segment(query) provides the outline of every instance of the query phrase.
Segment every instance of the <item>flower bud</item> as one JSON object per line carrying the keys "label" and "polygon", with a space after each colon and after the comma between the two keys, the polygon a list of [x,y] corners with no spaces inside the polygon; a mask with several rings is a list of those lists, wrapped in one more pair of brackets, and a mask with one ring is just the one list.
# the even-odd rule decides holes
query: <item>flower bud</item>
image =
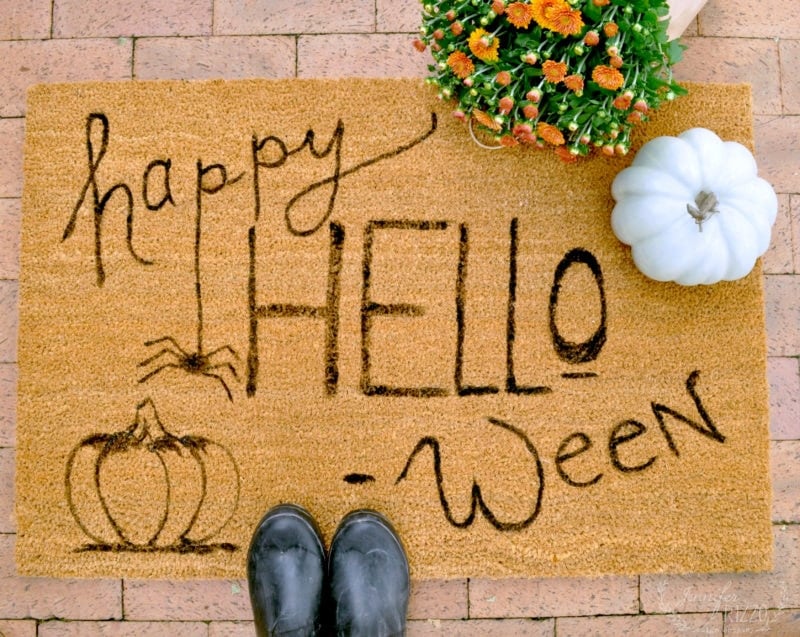
{"label": "flower bud", "polygon": [[453,117],[461,121],[466,121],[466,114],[461,110],[456,110],[452,112],[453,116]]}
{"label": "flower bud", "polygon": [[528,104],[523,107],[523,112],[524,116],[528,119],[534,119],[539,116],[539,111],[537,107],[533,104]]}
{"label": "flower bud", "polygon": [[512,79],[511,74],[507,71],[501,71],[496,75],[495,80],[499,85],[503,86],[507,86],[511,83]]}
{"label": "flower bud", "polygon": [[586,33],[583,42],[588,46],[595,46],[600,42],[599,34],[595,31],[590,31]]}
{"label": "flower bud", "polygon": [[540,90],[535,88],[536,89],[532,89],[526,93],[526,99],[534,103],[538,103],[540,101],[542,94]]}
{"label": "flower bud", "polygon": [[579,128],[579,124],[575,121],[570,121],[567,126],[568,130],[572,132],[576,132]]}
{"label": "flower bud", "polygon": [[451,9],[445,15],[447,19],[451,22],[455,20],[456,16],[456,12],[455,11]]}
{"label": "flower bud", "polygon": [[637,111],[642,113],[646,113],[649,109],[647,102],[643,99],[639,99],[634,103],[633,108]]}
{"label": "flower bud", "polygon": [[463,25],[459,22],[454,22],[450,25],[450,29],[453,34],[457,36],[461,34],[464,30]]}
{"label": "flower bud", "polygon": [[463,84],[468,87],[468,88],[473,86],[474,81],[472,77],[471,76],[463,79]]}
{"label": "flower bud", "polygon": [[514,105],[514,100],[509,96],[505,96],[499,100],[498,104],[498,108],[499,112],[505,115],[508,115],[512,109]]}
{"label": "flower bud", "polygon": [[534,52],[529,52],[521,56],[521,60],[526,63],[531,65],[535,65],[538,61],[538,57]]}
{"label": "flower bud", "polygon": [[415,38],[412,43],[415,49],[420,52],[424,52],[426,49],[426,45],[421,39],[417,38]]}

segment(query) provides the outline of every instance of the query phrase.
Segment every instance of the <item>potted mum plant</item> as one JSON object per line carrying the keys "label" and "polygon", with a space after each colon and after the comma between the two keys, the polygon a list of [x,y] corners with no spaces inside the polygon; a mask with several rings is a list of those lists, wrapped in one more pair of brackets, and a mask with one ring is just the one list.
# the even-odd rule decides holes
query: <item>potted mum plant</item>
{"label": "potted mum plant", "polygon": [[424,0],[420,35],[413,43],[420,52],[430,49],[434,59],[427,82],[437,87],[440,98],[454,101],[453,116],[465,122],[477,143],[476,130],[488,135],[497,148],[526,144],[552,149],[565,161],[572,162],[596,149],[607,155],[624,155],[629,151],[631,128],[663,103],[686,92],[672,77],[672,65],[680,59],[684,47],[666,34],[670,9],[666,0]]}

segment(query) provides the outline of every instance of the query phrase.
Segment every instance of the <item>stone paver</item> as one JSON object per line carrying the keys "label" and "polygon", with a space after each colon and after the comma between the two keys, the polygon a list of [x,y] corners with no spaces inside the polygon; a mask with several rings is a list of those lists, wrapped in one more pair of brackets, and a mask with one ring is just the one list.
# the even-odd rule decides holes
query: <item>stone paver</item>
{"label": "stone paver", "polygon": [[136,40],[134,74],[137,79],[202,79],[223,78],[234,79],[267,78],[271,79],[292,77],[295,73],[296,63],[296,39],[289,36],[247,37],[227,36],[222,37],[160,38],[141,38]]}
{"label": "stone paver", "polygon": [[131,75],[132,41],[126,38],[84,39],[0,42],[0,58],[5,61],[0,76],[0,117],[15,117],[25,114],[26,90],[35,83],[94,80],[116,80],[129,79]]}
{"label": "stone paver", "polygon": [[133,3],[122,0],[53,0],[53,36],[59,38],[66,38],[144,36],[150,35],[169,36],[211,35],[212,3],[207,0],[143,0]]}
{"label": "stone paver", "polygon": [[[0,0],[0,199],[0,637],[154,637],[165,636],[251,637],[254,631],[245,582],[238,580],[197,581],[81,580],[19,577],[13,559],[16,526],[13,507],[19,255],[25,92],[36,82],[167,78],[322,77],[425,77],[430,53],[418,54],[410,45],[419,25],[420,0],[147,0]],[[757,574],[653,575],[591,579],[438,580],[412,583],[408,636],[552,637],[679,635],[800,635],[800,352],[800,75],[800,12],[784,0],[736,3],[728,0],[711,0],[683,37],[689,47],[675,70],[678,80],[752,83],[755,118],[754,134],[759,171],[779,192],[780,212],[764,264],[769,355],[771,459],[775,543],[774,572]]]}

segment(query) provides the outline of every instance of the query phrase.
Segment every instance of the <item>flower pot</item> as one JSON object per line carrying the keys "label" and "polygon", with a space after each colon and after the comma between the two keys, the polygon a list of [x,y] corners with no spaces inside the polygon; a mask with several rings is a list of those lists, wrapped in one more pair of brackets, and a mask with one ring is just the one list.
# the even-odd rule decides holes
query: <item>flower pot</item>
{"label": "flower pot", "polygon": [[706,4],[707,0],[672,0],[669,2],[670,10],[669,15],[670,23],[667,32],[670,40],[676,39],[681,36],[688,26],[695,18]]}

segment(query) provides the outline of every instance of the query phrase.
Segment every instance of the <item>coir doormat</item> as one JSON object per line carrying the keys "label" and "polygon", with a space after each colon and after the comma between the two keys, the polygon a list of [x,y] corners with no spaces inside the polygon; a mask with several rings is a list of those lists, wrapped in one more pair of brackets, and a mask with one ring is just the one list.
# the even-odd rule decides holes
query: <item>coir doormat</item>
{"label": "coir doormat", "polygon": [[[549,153],[518,149],[492,152],[479,148],[431,91],[415,80],[112,83],[41,86],[31,91],[26,125],[17,467],[18,565],[27,574],[68,576],[241,577],[251,530],[270,505],[299,502],[317,517],[328,540],[343,514],[367,506],[387,513],[403,536],[415,577],[571,575],[769,568],[771,543],[763,298],[759,271],[739,282],[691,288],[645,280],[610,229],[610,181],[631,159],[595,158],[570,167]],[[699,86],[657,115],[634,142],[699,125],[751,146],[750,95],[746,86]]]}

